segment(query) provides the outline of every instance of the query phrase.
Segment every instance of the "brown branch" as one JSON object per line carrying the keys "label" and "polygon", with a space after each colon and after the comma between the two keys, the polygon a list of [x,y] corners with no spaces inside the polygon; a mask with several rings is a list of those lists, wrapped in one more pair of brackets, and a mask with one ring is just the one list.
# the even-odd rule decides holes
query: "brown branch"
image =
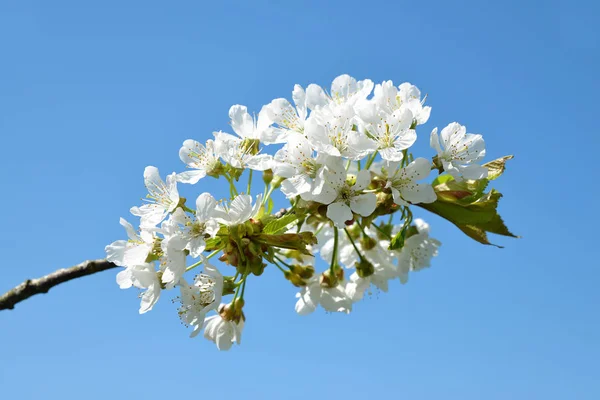
{"label": "brown branch", "polygon": [[51,288],[64,282],[117,267],[114,263],[104,260],[89,260],[69,268],[61,269],[40,278],[27,280],[14,288],[10,290],[0,297],[0,310],[13,309],[16,304],[34,295],[42,293],[47,293]]}

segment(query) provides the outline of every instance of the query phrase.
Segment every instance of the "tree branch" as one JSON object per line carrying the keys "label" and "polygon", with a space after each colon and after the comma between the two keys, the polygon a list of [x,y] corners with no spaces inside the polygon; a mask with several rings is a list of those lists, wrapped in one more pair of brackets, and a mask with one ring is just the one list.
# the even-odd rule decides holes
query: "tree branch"
{"label": "tree branch", "polygon": [[0,310],[13,309],[16,303],[20,302],[36,294],[46,293],[55,286],[68,281],[85,276],[117,267],[114,263],[104,260],[89,260],[69,268],[61,269],[40,278],[31,280],[27,280],[14,288],[10,290],[0,297]]}

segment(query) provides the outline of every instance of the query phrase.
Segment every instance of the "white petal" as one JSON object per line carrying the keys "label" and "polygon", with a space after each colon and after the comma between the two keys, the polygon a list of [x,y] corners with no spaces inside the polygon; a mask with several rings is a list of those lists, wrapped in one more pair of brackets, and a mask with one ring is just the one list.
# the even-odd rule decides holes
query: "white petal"
{"label": "white petal", "polygon": [[141,315],[151,310],[158,300],[160,296],[160,286],[153,284],[142,294],[141,302],[139,312]]}
{"label": "white petal", "polygon": [[254,130],[254,122],[252,118],[248,113],[246,107],[241,105],[233,105],[229,111],[229,116],[231,120],[231,125],[233,129],[240,137],[245,138],[253,138]]}
{"label": "white petal", "polygon": [[431,185],[424,183],[414,183],[409,185],[408,185],[401,188],[401,192],[403,199],[410,202],[414,204],[423,203],[431,203],[436,201],[437,197]]}
{"label": "white petal", "polygon": [[441,150],[439,138],[437,131],[437,128],[434,128],[431,133],[430,136],[430,145],[438,154],[438,155],[442,153],[442,148]]}
{"label": "white petal", "polygon": [[[339,202],[328,205],[327,211],[327,217],[334,222],[334,223],[338,228],[342,228],[346,227],[345,222],[353,219],[353,215],[351,209],[346,204]],[[375,208],[373,205],[373,209]]]}
{"label": "white petal", "polygon": [[430,161],[424,158],[417,158],[404,168],[404,172],[409,179],[414,180],[421,180],[426,178],[430,175],[431,171],[431,165]]}
{"label": "white petal", "polygon": [[207,193],[203,193],[199,195],[196,201],[196,215],[199,221],[204,222],[208,220],[213,217],[213,214],[217,203],[215,199],[211,194]]}
{"label": "white petal", "polygon": [[177,181],[182,183],[191,184],[196,184],[198,181],[206,176],[206,171],[204,170],[191,170],[189,171],[185,171],[181,173],[177,174]]}
{"label": "white petal", "polygon": [[372,214],[376,207],[377,199],[375,193],[368,193],[354,196],[350,202],[350,207],[352,211],[366,217]]}
{"label": "white petal", "polygon": [[258,154],[247,159],[246,162],[248,168],[255,170],[263,171],[271,168],[273,163],[273,159],[271,155],[265,154]]}
{"label": "white petal", "polygon": [[309,109],[315,109],[319,107],[322,107],[328,104],[329,100],[321,87],[315,84],[310,84],[306,90],[306,103]]}
{"label": "white petal", "polygon": [[117,283],[121,289],[125,289],[129,288],[133,285],[132,278],[132,274],[131,270],[128,268],[119,272],[116,277],[116,281]]}
{"label": "white petal", "polygon": [[400,161],[403,159],[403,155],[402,151],[394,147],[386,147],[388,148],[383,148],[379,149],[379,153],[381,156],[383,160],[391,161],[396,162]]}
{"label": "white petal", "polygon": [[370,171],[366,170],[362,170],[357,173],[356,180],[356,182],[353,187],[354,190],[363,190],[367,188],[370,184],[371,182],[371,175]]}
{"label": "white petal", "polygon": [[458,167],[462,175],[466,179],[475,180],[480,179],[487,178],[488,174],[488,169],[482,166],[475,164],[470,165]]}

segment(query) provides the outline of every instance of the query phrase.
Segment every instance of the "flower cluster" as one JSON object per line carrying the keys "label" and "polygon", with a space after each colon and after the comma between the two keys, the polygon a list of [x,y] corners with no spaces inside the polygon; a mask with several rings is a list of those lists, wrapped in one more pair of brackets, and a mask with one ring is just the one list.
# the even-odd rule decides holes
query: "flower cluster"
{"label": "flower cluster", "polygon": [[[481,135],[467,133],[466,128],[455,122],[430,134],[430,143],[435,153],[432,158],[415,158],[410,150],[417,139],[417,127],[427,122],[431,111],[417,87],[407,82],[396,87],[390,80],[376,85],[369,79],[358,81],[346,74],[336,77],[328,91],[312,83],[305,89],[295,84],[291,102],[280,97],[263,106],[256,117],[248,113],[246,106],[234,105],[228,111],[233,134],[218,131],[204,143],[186,139],[178,154],[188,169],[162,179],[157,168],[150,166],[143,172],[148,194],[145,204],[131,208],[131,213],[140,219],[138,230],[121,218],[129,240],[119,240],[106,247],[107,259],[124,268],[116,277],[120,288],[135,287],[142,290],[140,314],[152,310],[164,290],[179,289],[179,316],[184,325],[192,327],[191,337],[201,332],[221,350],[228,350],[234,342],[239,344],[245,320],[244,297],[249,275],[260,276],[269,264],[281,271],[283,278],[298,288],[296,313],[306,316],[320,306],[327,311],[346,313],[373,288],[386,292],[391,279],[406,283],[410,274],[430,266],[431,257],[437,256],[440,242],[430,236],[429,224],[412,216],[415,205],[448,219],[475,240],[488,244],[486,232],[510,235],[496,212],[499,192],[484,192],[488,182],[502,174],[507,157],[482,165],[486,145]],[[180,184],[200,184],[206,179],[222,179],[231,197],[217,200],[209,193],[201,193],[192,205],[177,191]],[[290,205],[274,213],[273,192],[279,189]],[[252,197],[252,177],[260,171],[265,191]],[[186,280],[186,273],[198,268],[203,270]],[[221,271],[209,261],[218,255]],[[432,182],[427,180],[434,170],[438,175]],[[317,258],[323,259],[323,268],[317,268]],[[225,303],[224,296],[233,296]]]}

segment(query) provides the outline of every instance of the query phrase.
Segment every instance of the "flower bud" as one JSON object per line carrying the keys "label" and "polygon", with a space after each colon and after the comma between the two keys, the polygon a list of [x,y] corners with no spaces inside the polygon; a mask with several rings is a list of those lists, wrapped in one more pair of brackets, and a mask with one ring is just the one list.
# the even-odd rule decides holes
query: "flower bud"
{"label": "flower bud", "polygon": [[374,267],[372,263],[371,263],[367,260],[363,258],[358,262],[355,263],[355,265],[356,271],[359,277],[364,278],[373,275],[375,271],[374,272]]}
{"label": "flower bud", "polygon": [[263,177],[262,175],[263,181],[266,185],[267,185],[271,183],[273,179],[274,175],[272,170],[270,169],[266,169],[268,170],[263,171]]}
{"label": "flower bud", "polygon": [[377,244],[377,242],[372,238],[368,236],[363,236],[360,240],[361,247],[365,250],[372,250]]}

